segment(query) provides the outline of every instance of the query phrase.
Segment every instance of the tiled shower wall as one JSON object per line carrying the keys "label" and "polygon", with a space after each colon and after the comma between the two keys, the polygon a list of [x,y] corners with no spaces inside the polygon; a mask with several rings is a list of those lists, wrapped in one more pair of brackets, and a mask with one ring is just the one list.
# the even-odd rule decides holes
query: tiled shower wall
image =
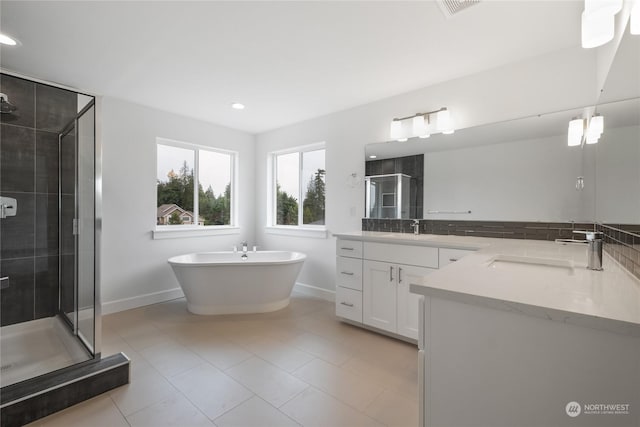
{"label": "tiled shower wall", "polygon": [[[573,230],[596,230],[604,233],[604,250],[608,253],[623,267],[640,280],[640,225],[579,223],[563,222],[558,223],[544,222],[476,221],[447,220],[420,220],[420,234],[450,235],[554,241],[556,239],[585,238],[574,234]],[[412,233],[411,225],[414,220],[392,219],[376,219],[362,218],[362,231],[370,231]]]}
{"label": "tiled shower wall", "polygon": [[77,94],[72,92],[0,73],[0,92],[7,95],[11,104],[19,108],[11,114],[0,114],[0,195],[17,199],[17,216],[0,219],[0,275],[9,277],[8,286],[0,290],[0,322],[2,326],[54,315],[58,305],[58,276],[59,256],[58,215],[58,133],[75,117],[77,110]]}

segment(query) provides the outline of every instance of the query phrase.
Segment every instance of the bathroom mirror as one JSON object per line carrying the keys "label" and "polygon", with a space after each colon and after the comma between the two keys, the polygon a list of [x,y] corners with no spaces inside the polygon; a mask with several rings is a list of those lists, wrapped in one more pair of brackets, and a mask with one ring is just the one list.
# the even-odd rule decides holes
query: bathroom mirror
{"label": "bathroom mirror", "polygon": [[[598,222],[617,224],[640,224],[640,81],[638,67],[638,36],[624,37],[610,71],[599,105],[533,116],[458,130],[452,135],[436,134],[427,139],[412,138],[404,142],[395,141],[370,144],[365,147],[365,161],[388,159],[424,154],[423,199],[423,215],[418,218],[433,219],[501,221]],[[568,122],[574,117],[587,117],[595,113],[604,116],[604,132],[597,144],[569,147],[567,143]]]}

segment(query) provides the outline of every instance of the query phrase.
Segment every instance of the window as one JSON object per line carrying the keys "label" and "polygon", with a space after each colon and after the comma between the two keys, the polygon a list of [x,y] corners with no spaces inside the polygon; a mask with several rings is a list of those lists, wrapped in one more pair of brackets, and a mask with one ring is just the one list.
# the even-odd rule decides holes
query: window
{"label": "window", "polygon": [[274,200],[272,200],[273,211],[272,216],[272,225],[285,226],[323,227],[325,223],[325,150],[323,145],[315,145],[289,152],[273,153]]}
{"label": "window", "polygon": [[235,226],[234,213],[234,178],[237,153],[157,138],[157,227],[176,228],[204,226]]}

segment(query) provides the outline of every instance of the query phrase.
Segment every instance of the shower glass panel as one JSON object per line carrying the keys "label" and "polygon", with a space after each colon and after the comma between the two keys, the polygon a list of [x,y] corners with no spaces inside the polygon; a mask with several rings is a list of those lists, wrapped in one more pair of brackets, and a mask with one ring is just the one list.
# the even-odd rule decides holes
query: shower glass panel
{"label": "shower glass panel", "polygon": [[410,218],[410,188],[411,176],[399,173],[394,174],[376,175],[365,177],[365,190],[366,218],[383,218],[406,219]]}
{"label": "shower glass panel", "polygon": [[75,333],[76,323],[76,293],[75,289],[76,277],[76,252],[74,231],[76,179],[76,125],[75,121],[60,135],[59,150],[59,183],[60,187],[59,200],[59,243],[60,247],[59,268],[59,280],[60,286],[59,305],[60,311],[67,319]]}
{"label": "shower glass panel", "polygon": [[77,232],[76,236],[77,260],[77,308],[78,316],[77,325],[78,335],[83,341],[89,350],[94,353],[94,326],[95,315],[94,311],[95,295],[94,287],[95,267],[95,190],[95,138],[94,127],[95,116],[93,103],[91,106],[83,110],[76,120],[76,129],[78,137],[77,154],[77,183],[76,204]]}
{"label": "shower glass panel", "polygon": [[95,166],[94,104],[90,104],[82,110],[78,116],[60,136],[60,189],[60,310],[67,319],[72,330],[83,342],[92,353],[94,352],[94,317],[95,237],[94,228],[95,208],[94,188]]}

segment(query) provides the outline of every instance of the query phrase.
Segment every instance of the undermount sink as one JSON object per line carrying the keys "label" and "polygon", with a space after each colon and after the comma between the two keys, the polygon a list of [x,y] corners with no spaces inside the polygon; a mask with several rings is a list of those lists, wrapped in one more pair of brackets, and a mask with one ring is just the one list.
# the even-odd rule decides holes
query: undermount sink
{"label": "undermount sink", "polygon": [[491,259],[487,265],[488,268],[522,274],[557,274],[572,275],[574,272],[574,266],[572,261],[559,259],[542,258],[522,256],[502,255],[497,255]]}

